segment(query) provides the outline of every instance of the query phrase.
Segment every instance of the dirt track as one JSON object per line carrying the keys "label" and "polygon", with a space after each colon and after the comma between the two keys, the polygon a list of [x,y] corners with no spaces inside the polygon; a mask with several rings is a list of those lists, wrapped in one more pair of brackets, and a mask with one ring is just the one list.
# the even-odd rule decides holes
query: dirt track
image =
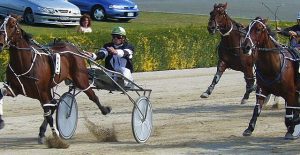
{"label": "dirt track", "polygon": [[[153,110],[153,120],[154,128],[151,138],[144,144],[137,144],[133,137],[131,127],[131,113],[133,105],[126,96],[116,92],[110,94],[106,91],[95,91],[103,104],[110,105],[113,109],[112,114],[105,116],[101,115],[95,104],[88,100],[84,93],[79,94],[76,99],[79,107],[79,120],[77,129],[74,137],[67,142],[71,145],[68,149],[48,149],[46,145],[37,145],[37,136],[43,113],[38,101],[20,96],[16,98],[5,97],[4,109],[6,125],[4,129],[0,131],[0,154],[29,154],[44,155],[48,154],[63,155],[70,154],[75,155],[104,154],[111,154],[115,155],[124,154],[141,154],[145,155],[162,154],[268,154],[272,153],[285,154],[296,154],[300,152],[299,144],[299,140],[291,141],[284,140],[283,137],[286,131],[284,124],[284,117],[283,102],[281,98],[280,103],[280,108],[276,110],[271,110],[268,107],[262,111],[261,115],[258,120],[256,129],[251,137],[243,137],[242,133],[246,128],[251,117],[254,104],[255,104],[254,94],[251,94],[248,105],[239,105],[245,86],[243,75],[239,72],[230,70],[225,72],[221,80],[210,97],[206,99],[200,99],[201,93],[206,90],[212,79],[216,68],[204,68],[199,69],[138,73],[134,73],[135,81],[144,87],[152,89],[151,99]],[[110,127],[114,126],[116,131],[118,142],[100,142],[94,137],[89,132],[85,125],[85,117],[101,127]],[[64,92],[66,87],[61,87],[59,92]],[[51,135],[49,127],[46,135]]]}

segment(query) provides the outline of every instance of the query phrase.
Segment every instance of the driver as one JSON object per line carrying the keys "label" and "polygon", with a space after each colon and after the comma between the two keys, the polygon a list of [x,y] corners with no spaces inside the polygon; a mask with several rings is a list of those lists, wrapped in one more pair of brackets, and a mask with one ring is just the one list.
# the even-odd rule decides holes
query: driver
{"label": "driver", "polygon": [[[114,27],[112,30],[111,34],[112,38],[111,42],[104,44],[103,48],[101,48],[98,52],[94,53],[92,53],[92,59],[94,60],[105,59],[105,67],[108,69],[122,73],[125,77],[132,81],[133,81],[132,73],[133,71],[132,56],[133,58],[134,47],[130,44],[128,42],[125,29],[122,27]],[[128,80],[124,80],[124,86],[128,88],[132,88],[133,87],[132,83],[127,81]]]}
{"label": "driver", "polygon": [[286,36],[289,36],[290,38],[290,46],[296,51],[300,52],[300,44],[299,40],[300,36],[300,13],[299,11],[297,18],[297,24],[293,26],[285,28],[286,29],[281,30],[281,28],[279,28],[277,29],[279,34]]}

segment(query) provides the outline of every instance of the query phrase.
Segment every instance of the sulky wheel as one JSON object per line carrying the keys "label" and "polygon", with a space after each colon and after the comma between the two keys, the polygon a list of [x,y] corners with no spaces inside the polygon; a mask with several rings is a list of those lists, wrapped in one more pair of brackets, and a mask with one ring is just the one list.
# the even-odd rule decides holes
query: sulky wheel
{"label": "sulky wheel", "polygon": [[147,141],[149,138],[151,134],[153,125],[152,122],[152,107],[150,102],[148,98],[144,96],[140,96],[137,100],[134,107],[133,106],[132,117],[132,129],[135,140],[139,143],[143,143]]}
{"label": "sulky wheel", "polygon": [[61,137],[64,139],[70,139],[74,134],[77,126],[78,118],[78,110],[77,103],[75,99],[75,96],[68,92],[67,92],[63,94],[59,101],[56,113],[56,122],[57,128],[59,132]]}

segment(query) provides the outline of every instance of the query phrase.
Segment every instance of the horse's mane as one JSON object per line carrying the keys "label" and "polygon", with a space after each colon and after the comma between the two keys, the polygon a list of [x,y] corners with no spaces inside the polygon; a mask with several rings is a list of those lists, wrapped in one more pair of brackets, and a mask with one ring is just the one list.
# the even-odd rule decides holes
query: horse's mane
{"label": "horse's mane", "polygon": [[20,29],[22,34],[22,37],[26,40],[27,44],[28,42],[29,44],[32,39],[32,34],[26,32],[22,29]]}
{"label": "horse's mane", "polygon": [[[265,24],[267,30],[269,35],[270,35],[276,40],[277,40],[276,33],[277,32],[274,32],[268,24]],[[257,17],[253,20],[257,20],[262,21],[263,19],[263,18],[259,16]]]}
{"label": "horse's mane", "polygon": [[64,40],[63,40],[60,38],[54,38],[53,42],[51,42],[47,45],[50,46],[65,46],[71,42]]}

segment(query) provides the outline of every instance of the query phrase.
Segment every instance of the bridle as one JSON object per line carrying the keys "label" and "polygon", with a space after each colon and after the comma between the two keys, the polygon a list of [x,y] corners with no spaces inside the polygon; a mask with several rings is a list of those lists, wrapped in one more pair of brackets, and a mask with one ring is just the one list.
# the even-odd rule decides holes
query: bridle
{"label": "bridle", "polygon": [[[213,30],[214,32],[218,31],[222,36],[228,36],[231,32],[233,29],[233,24],[231,20],[230,21],[230,25],[231,25],[229,30],[227,32],[223,33],[221,32],[219,23],[216,21],[215,17],[215,15],[213,19],[211,18],[210,17],[210,22],[212,22],[216,25],[215,26]],[[224,13],[220,14],[221,13],[217,13],[225,17],[228,16],[224,10]]]}
{"label": "bridle", "polygon": [[[277,42],[276,39],[275,39],[270,35],[266,25],[259,19],[257,20],[253,20],[249,25],[249,27],[243,42],[244,42],[248,39],[250,42],[250,47],[246,47],[248,48],[245,50],[250,51],[246,54],[251,55],[253,49],[254,50],[267,51],[277,51],[283,49],[281,48],[285,48],[280,45],[281,44]],[[277,47],[280,47],[278,48],[258,48],[257,45],[258,44],[260,43],[255,43],[254,44],[253,39],[250,34],[250,33],[255,24],[257,24],[257,23],[261,24],[263,27],[263,31],[266,31],[267,33],[267,35]]]}
{"label": "bridle", "polygon": [[[11,40],[14,38],[8,38],[7,27],[7,26],[9,19],[13,18],[13,19],[17,20],[15,18],[9,15],[9,16],[6,17],[3,22],[1,26],[0,27],[0,32],[1,32],[5,35],[4,38],[4,42],[3,47],[8,46],[12,45],[11,44]],[[16,23],[14,27],[14,31],[13,31],[12,35],[18,33],[16,34],[20,33],[20,29],[18,23]]]}

